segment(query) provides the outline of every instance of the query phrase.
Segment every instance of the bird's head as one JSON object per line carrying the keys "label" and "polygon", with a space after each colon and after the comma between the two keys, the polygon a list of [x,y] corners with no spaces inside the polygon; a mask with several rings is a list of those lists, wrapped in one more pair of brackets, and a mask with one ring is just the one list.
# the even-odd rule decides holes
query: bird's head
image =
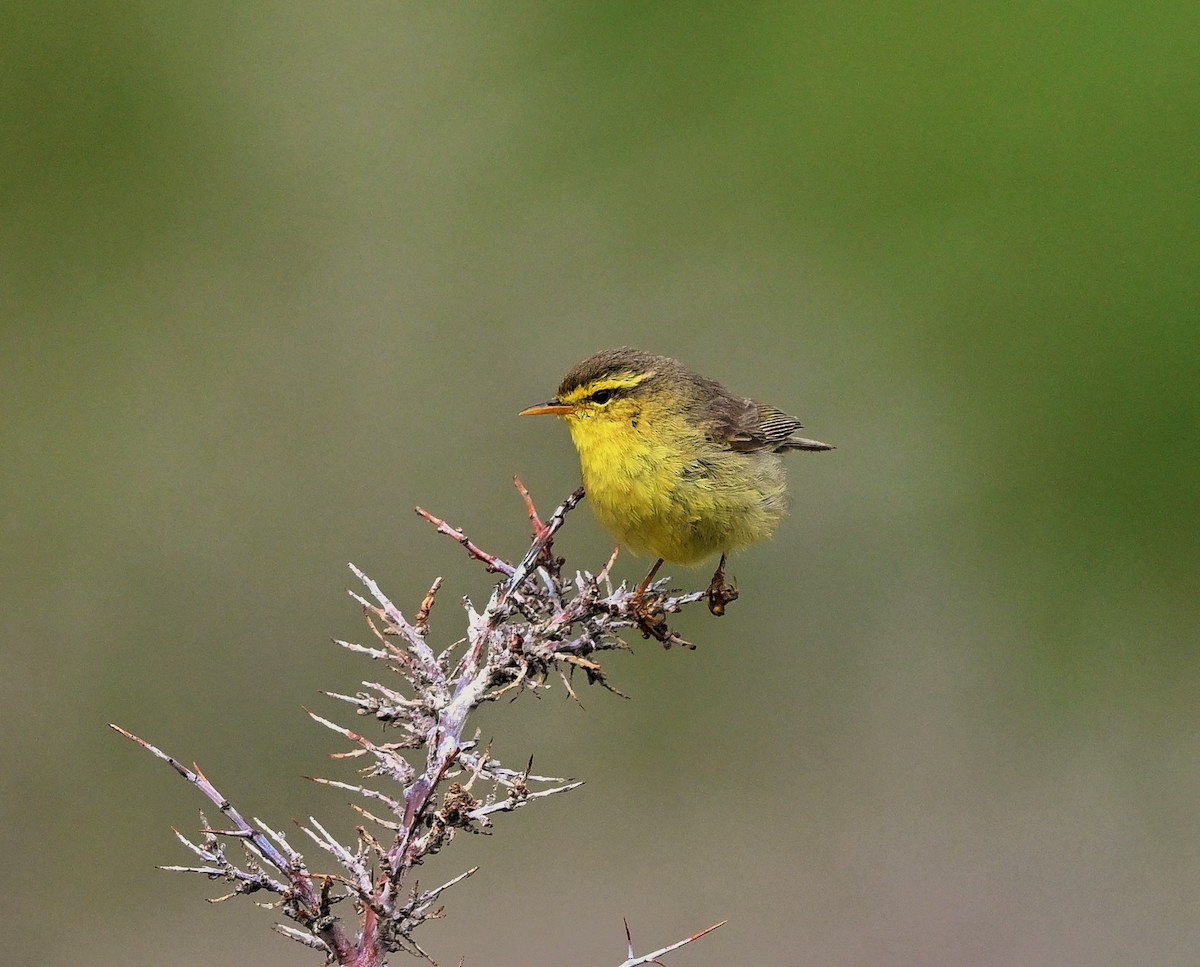
{"label": "bird's head", "polygon": [[520,415],[556,415],[565,418],[574,433],[588,426],[634,424],[648,404],[665,402],[674,390],[672,360],[628,348],[621,348],[597,353],[575,366],[562,380],[554,398],[521,411]]}

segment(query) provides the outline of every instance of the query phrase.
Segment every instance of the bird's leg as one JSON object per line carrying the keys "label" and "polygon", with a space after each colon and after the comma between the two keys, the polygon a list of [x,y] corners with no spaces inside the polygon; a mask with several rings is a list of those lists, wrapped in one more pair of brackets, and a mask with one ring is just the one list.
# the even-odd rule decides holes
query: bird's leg
{"label": "bird's leg", "polygon": [[664,617],[656,614],[646,606],[644,598],[647,590],[664,561],[660,558],[655,563],[635,591],[630,600],[632,615],[638,629],[647,638],[653,638],[661,642],[665,648],[670,648],[674,643],[689,649],[695,649],[694,645],[682,638],[670,629]]}
{"label": "bird's leg", "polygon": [[659,569],[665,560],[660,557],[651,568],[646,576],[640,583],[635,592],[633,599],[634,603],[640,608],[643,597],[649,585],[653,580]]}
{"label": "bird's leg", "polygon": [[733,586],[726,584],[724,570],[726,562],[726,555],[722,554],[718,565],[707,592],[709,610],[715,616],[720,616],[724,614],[725,606],[739,597],[738,591]]}
{"label": "bird's leg", "polygon": [[669,633],[664,619],[656,615],[645,606],[644,596],[647,589],[663,563],[663,559],[659,557],[635,591],[631,603],[634,614],[639,630],[647,637],[654,637],[665,642],[665,635]]}

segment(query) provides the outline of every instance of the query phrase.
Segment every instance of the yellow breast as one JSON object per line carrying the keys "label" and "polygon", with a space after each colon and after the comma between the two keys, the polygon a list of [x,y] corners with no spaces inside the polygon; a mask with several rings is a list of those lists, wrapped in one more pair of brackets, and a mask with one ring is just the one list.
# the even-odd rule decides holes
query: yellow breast
{"label": "yellow breast", "polygon": [[720,553],[734,551],[771,536],[787,509],[781,458],[770,452],[740,453],[715,446],[696,429],[667,414],[639,413],[630,419],[578,416],[566,418],[579,453],[586,496],[600,522],[624,545],[636,552],[647,553],[674,563],[693,564]]}

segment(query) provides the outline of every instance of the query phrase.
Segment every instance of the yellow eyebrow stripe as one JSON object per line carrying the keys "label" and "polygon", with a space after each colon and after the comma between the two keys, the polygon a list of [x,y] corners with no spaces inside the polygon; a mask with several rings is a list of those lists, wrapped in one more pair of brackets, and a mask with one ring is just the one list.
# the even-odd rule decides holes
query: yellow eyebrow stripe
{"label": "yellow eyebrow stripe", "polygon": [[559,402],[569,405],[579,403],[596,392],[608,389],[615,390],[626,390],[637,386],[655,374],[654,372],[641,372],[607,376],[582,384],[560,397]]}

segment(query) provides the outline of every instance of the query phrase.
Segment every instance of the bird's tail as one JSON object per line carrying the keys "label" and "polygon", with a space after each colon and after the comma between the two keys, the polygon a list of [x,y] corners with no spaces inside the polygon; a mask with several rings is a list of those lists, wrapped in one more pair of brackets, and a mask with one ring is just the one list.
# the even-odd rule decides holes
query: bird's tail
{"label": "bird's tail", "polygon": [[836,448],[832,445],[810,439],[795,437],[791,437],[784,441],[777,447],[777,451],[795,450],[814,451],[828,451]]}

